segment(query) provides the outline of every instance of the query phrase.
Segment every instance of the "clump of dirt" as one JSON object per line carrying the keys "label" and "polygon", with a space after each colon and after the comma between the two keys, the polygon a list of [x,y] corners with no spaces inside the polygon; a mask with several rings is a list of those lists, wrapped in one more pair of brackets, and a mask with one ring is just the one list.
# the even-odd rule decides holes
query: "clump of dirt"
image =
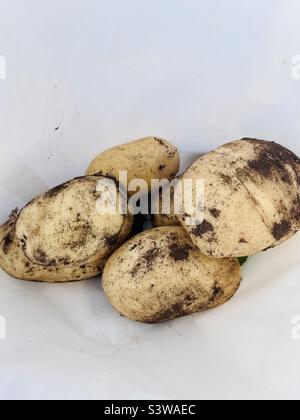
{"label": "clump of dirt", "polygon": [[185,246],[183,245],[181,246],[177,244],[173,244],[169,246],[170,252],[170,256],[176,261],[183,261],[188,260],[189,256],[189,252],[191,249],[191,247],[189,246]]}
{"label": "clump of dirt", "polygon": [[291,224],[289,221],[285,220],[282,222],[277,224],[277,223],[273,226],[272,233],[274,237],[277,241],[279,241],[289,234],[291,229]]}
{"label": "clump of dirt", "polygon": [[205,234],[214,232],[214,228],[211,223],[207,222],[209,221],[204,220],[202,224],[193,228],[192,233],[197,237],[203,237]]}

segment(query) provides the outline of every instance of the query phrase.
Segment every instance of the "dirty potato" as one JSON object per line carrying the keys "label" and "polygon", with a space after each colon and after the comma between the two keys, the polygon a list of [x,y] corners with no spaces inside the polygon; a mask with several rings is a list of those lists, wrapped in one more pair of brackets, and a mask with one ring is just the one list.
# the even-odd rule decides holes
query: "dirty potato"
{"label": "dirty potato", "polygon": [[28,280],[50,282],[66,282],[91,278],[101,273],[105,262],[114,249],[126,239],[132,227],[132,217],[119,214],[101,214],[96,207],[97,202],[100,198],[99,185],[104,183],[106,189],[116,193],[118,198],[120,193],[116,182],[108,178],[97,176],[90,176],[76,179],[59,186],[36,198],[20,211],[15,210],[7,222],[0,229],[0,267],[13,277]]}
{"label": "dirty potato", "polygon": [[179,215],[179,220],[196,246],[206,255],[219,258],[224,257],[236,257],[249,256],[277,245],[292,237],[300,229],[300,202],[299,193],[300,171],[300,160],[295,154],[278,144],[254,139],[242,139],[225,145],[201,158],[184,174],[183,179],[203,179],[205,183],[205,218],[202,224],[194,226],[190,224],[189,214]]}
{"label": "dirty potato", "polygon": [[241,278],[240,266],[236,259],[214,259],[204,256],[193,244],[182,227],[160,227],[140,234],[126,243],[110,257],[105,267],[103,275],[103,285],[105,293],[109,301],[120,314],[132,320],[148,323],[160,323],[197,312],[211,309],[223,304],[233,296],[239,287]]}
{"label": "dirty potato", "polygon": [[128,175],[128,183],[136,179],[140,179],[145,180],[150,191],[151,179],[166,179],[171,180],[176,176],[179,170],[180,160],[177,149],[167,141],[156,137],[148,137],[124,145],[113,148],[102,153],[93,160],[86,173],[88,175],[99,174],[112,176],[118,179],[120,171],[127,171]]}

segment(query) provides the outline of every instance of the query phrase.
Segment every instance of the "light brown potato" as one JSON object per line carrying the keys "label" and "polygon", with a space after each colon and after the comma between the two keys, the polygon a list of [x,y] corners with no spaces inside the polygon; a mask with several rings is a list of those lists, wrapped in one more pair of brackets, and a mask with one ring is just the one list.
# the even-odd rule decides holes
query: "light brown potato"
{"label": "light brown potato", "polygon": [[[102,272],[104,264],[109,256],[127,237],[131,230],[133,220],[132,216],[114,215],[102,215],[97,211],[96,204],[100,194],[97,189],[98,182],[108,179],[98,176],[80,178],[68,182],[45,193],[36,198],[20,211],[14,211],[7,223],[0,228],[0,267],[13,277],[26,280],[50,282],[64,282],[81,280],[94,277]],[[115,182],[109,180],[108,187],[118,191]]]}
{"label": "light brown potato", "polygon": [[151,182],[152,179],[166,179],[171,180],[176,176],[179,170],[180,160],[177,149],[171,144],[165,140],[155,137],[149,137],[113,148],[102,153],[93,160],[86,173],[88,175],[99,174],[112,176],[119,180],[119,171],[128,171],[128,183],[135,179],[142,179],[146,181],[150,192]]}
{"label": "light brown potato", "polygon": [[110,257],[105,267],[103,275],[103,285],[106,296],[114,308],[122,315],[132,320],[148,323],[160,323],[197,312],[214,308],[227,302],[239,288],[241,277],[240,265],[236,259],[215,259],[209,258],[200,253],[190,240],[183,228],[179,227],[161,227],[144,232],[127,242]]}
{"label": "light brown potato", "polygon": [[249,256],[277,245],[292,237],[300,228],[300,202],[299,193],[300,171],[300,159],[285,148],[275,143],[253,139],[242,139],[225,145],[201,158],[184,174],[183,179],[203,179],[205,183],[205,220],[201,225],[193,226],[187,224],[188,213],[177,217],[195,244],[204,254],[218,258],[225,257],[236,257]]}

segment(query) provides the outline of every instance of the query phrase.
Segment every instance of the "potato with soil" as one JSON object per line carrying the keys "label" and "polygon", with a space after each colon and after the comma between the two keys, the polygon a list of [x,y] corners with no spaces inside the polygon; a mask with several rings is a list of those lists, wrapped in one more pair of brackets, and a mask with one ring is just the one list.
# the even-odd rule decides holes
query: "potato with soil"
{"label": "potato with soil", "polygon": [[[249,256],[280,244],[293,236],[300,229],[300,200],[299,193],[300,171],[300,160],[296,155],[282,146],[276,143],[253,139],[245,139],[224,145],[215,151],[204,156],[188,169],[182,179],[203,179],[205,183],[205,218],[203,223],[198,225],[192,225],[189,218],[190,214],[179,215],[179,220],[196,246],[206,255],[219,258],[226,257],[238,257]],[[194,198],[196,193],[193,189]]]}
{"label": "potato with soil", "polygon": [[133,221],[131,216],[124,216],[120,214],[102,214],[98,211],[97,204],[101,194],[101,186],[111,193],[119,196],[118,184],[113,180],[99,176],[91,176],[76,179],[53,189],[37,197],[20,211],[15,210],[7,222],[0,229],[0,267],[9,274],[14,277],[26,280],[50,282],[66,282],[86,279],[94,277],[102,272],[104,264],[109,256],[117,246],[124,242],[130,233]]}
{"label": "potato with soil", "polygon": [[110,257],[105,267],[103,275],[103,285],[106,296],[114,308],[122,315],[132,320],[147,323],[159,323],[213,308],[223,304],[231,298],[239,288],[241,277],[240,265],[236,259],[214,259],[204,256],[193,244],[182,227],[161,227],[144,232],[127,242]]}
{"label": "potato with soil", "polygon": [[128,175],[128,183],[136,179],[143,179],[147,183],[150,193],[151,179],[166,179],[171,180],[176,176],[179,170],[180,160],[177,149],[167,141],[156,137],[149,137],[113,148],[102,153],[93,160],[85,174],[90,175],[99,174],[112,176],[119,180],[119,171],[127,171]]}

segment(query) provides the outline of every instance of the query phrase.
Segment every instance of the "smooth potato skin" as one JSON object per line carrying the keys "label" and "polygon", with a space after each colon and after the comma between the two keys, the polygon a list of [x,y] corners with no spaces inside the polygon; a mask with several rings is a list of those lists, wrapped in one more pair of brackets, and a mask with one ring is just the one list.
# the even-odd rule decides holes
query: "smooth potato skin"
{"label": "smooth potato skin", "polygon": [[179,227],[161,227],[144,232],[127,242],[110,257],[105,267],[103,275],[103,288],[108,300],[119,313],[132,320],[151,324],[164,322],[197,312],[213,308],[223,304],[229,300],[239,288],[241,277],[240,265],[236,259],[221,260],[209,258],[200,253],[191,242],[183,228]]}
{"label": "smooth potato skin", "polygon": [[179,155],[177,149],[167,141],[157,137],[148,137],[143,139],[134,141],[124,145],[113,148],[102,153],[94,159],[87,170],[86,175],[100,174],[112,176],[119,180],[119,171],[128,171],[128,183],[135,179],[142,179],[146,181],[150,190],[152,179],[166,179],[170,180],[174,178],[179,171],[180,161]]}
{"label": "smooth potato skin", "polygon": [[277,245],[287,240],[295,234],[300,228],[300,200],[299,196],[300,162],[299,158],[283,147],[275,143],[253,139],[242,139],[225,145],[201,158],[184,173],[183,179],[203,179],[205,183],[205,221],[199,226],[189,226],[185,223],[187,217],[179,214],[178,219],[189,235],[196,246],[206,255],[218,258],[249,256]]}
{"label": "smooth potato skin", "polygon": [[[103,228],[102,238],[97,238],[98,231],[92,226],[92,222],[101,224],[101,220],[108,222],[96,213],[96,187],[98,180],[103,177],[83,177],[68,182],[45,193],[33,200],[19,212],[17,209],[12,213],[9,219],[0,229],[0,267],[13,277],[25,280],[47,282],[64,282],[84,280],[94,277],[100,274],[108,257],[127,237],[131,231],[133,220],[131,216],[121,216],[120,223],[117,215],[109,229]],[[99,239],[99,246],[91,245],[91,238]],[[87,210],[91,212],[88,218],[83,213]],[[110,232],[110,236],[105,235],[105,231]],[[86,222],[90,219],[91,225]],[[57,236],[53,235],[57,231]],[[71,245],[66,245],[67,241]],[[43,234],[42,238],[38,237]]]}

